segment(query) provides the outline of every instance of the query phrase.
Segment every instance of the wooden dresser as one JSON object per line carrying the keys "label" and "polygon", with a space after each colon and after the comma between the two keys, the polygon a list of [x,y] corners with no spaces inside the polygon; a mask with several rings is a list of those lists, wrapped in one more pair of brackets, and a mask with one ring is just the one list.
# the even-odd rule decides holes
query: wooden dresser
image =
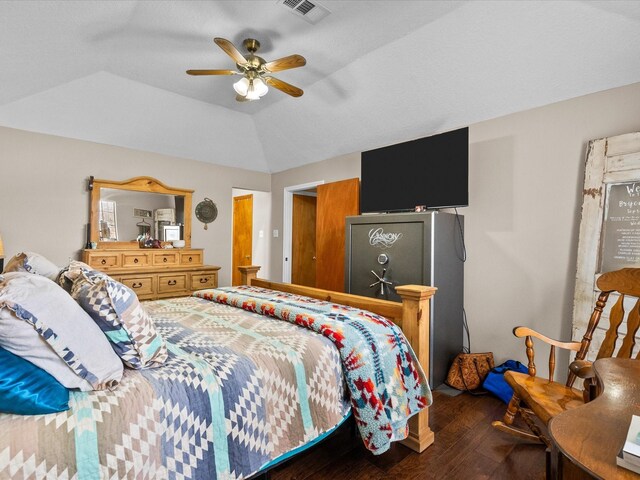
{"label": "wooden dresser", "polygon": [[103,271],[116,280],[130,287],[141,300],[146,300],[190,295],[194,291],[207,288],[215,288],[218,284],[218,266],[203,265],[204,253],[202,249],[154,249],[133,248],[129,249],[83,249],[83,261],[95,269]]}

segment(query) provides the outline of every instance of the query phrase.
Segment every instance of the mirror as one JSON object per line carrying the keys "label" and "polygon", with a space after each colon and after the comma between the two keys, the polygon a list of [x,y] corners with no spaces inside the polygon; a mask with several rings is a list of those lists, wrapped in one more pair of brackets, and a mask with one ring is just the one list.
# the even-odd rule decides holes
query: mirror
{"label": "mirror", "polygon": [[95,180],[92,176],[88,184],[91,191],[90,233],[90,242],[96,242],[99,248],[138,248],[138,238],[146,233],[152,238],[167,242],[184,239],[186,248],[190,248],[191,238],[191,210],[192,190],[180,189],[169,187],[150,177],[138,177],[121,182],[102,180]]}

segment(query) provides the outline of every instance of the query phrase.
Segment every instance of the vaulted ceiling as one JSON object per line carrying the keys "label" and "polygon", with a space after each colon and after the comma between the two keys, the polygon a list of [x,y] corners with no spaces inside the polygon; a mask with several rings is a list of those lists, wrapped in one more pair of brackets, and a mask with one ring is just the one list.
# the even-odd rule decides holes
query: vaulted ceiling
{"label": "vaulted ceiling", "polygon": [[[314,25],[275,0],[237,1],[0,1],[0,125],[126,147],[258,171],[275,172],[332,157],[418,138],[526,109],[640,81],[640,1],[368,1],[322,0],[317,3],[331,13]],[[307,66],[273,75],[304,90],[304,95],[296,99],[272,88],[260,101],[238,103],[232,85],[237,77],[193,77],[185,74],[185,69],[234,68],[232,60],[212,42],[214,37],[227,38],[240,48],[244,38],[253,37],[263,44],[258,54],[268,61],[296,53],[307,58]]]}

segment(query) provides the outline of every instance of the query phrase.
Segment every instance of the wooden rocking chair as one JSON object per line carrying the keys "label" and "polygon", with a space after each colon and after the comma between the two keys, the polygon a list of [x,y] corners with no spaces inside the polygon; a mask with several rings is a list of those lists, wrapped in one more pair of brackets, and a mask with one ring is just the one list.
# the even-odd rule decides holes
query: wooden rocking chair
{"label": "wooden rocking chair", "polygon": [[[635,344],[635,336],[640,324],[640,268],[627,268],[607,273],[599,277],[596,284],[600,292],[595,307],[589,321],[586,332],[580,342],[562,342],[551,339],[531,329],[524,327],[516,327],[513,334],[517,337],[525,337],[526,352],[528,359],[528,374],[507,371],[504,378],[513,389],[514,393],[502,421],[495,421],[491,424],[499,430],[530,440],[544,443],[550,448],[550,442],[546,435],[546,427],[551,418],[566,410],[577,407],[593,399],[597,394],[597,385],[591,362],[585,360],[590,346],[593,334],[600,320],[603,310],[611,293],[619,293],[619,298],[610,311],[610,324],[597,355],[598,359],[612,356],[615,350],[618,337],[618,330],[625,316],[624,305],[625,298],[636,297],[635,305],[628,314],[626,326],[627,332],[616,355],[622,358],[631,358]],[[576,351],[575,360],[570,364],[567,382],[563,384],[554,381],[555,359],[555,347]],[[549,379],[536,377],[536,368],[534,360],[534,337],[550,345],[549,368]],[[514,421],[518,412],[531,431],[524,430],[513,426]],[[572,387],[577,377],[584,379],[584,390],[580,391]],[[640,359],[640,351],[635,358]]]}

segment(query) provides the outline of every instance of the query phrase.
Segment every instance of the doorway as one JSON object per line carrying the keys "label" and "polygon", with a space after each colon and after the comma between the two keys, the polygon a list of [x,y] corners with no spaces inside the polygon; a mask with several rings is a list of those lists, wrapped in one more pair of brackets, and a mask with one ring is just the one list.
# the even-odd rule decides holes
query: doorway
{"label": "doorway", "polygon": [[316,220],[317,198],[315,187],[311,190],[293,194],[292,215],[292,245],[291,268],[291,279],[292,283],[312,287],[316,287]]}
{"label": "doorway", "polygon": [[359,178],[353,178],[329,183],[322,181],[284,188],[283,243],[283,281],[287,283],[297,283],[293,278],[293,215],[294,195],[316,190],[317,195],[315,225],[315,287],[335,291],[344,291],[345,223],[346,216],[359,215]]}
{"label": "doorway", "polygon": [[232,286],[242,285],[241,274],[238,267],[252,265],[252,247],[253,225],[253,194],[239,196],[233,197],[233,232],[232,255]]}
{"label": "doorway", "polygon": [[[233,221],[232,228],[232,267],[231,283],[235,285],[234,281],[238,281],[238,277],[234,280],[233,275],[239,275],[237,267],[234,261],[237,253],[238,265],[246,265],[246,255],[250,255],[251,264],[260,266],[259,277],[267,279],[271,278],[270,268],[271,242],[271,207],[272,197],[271,192],[253,190],[238,188],[232,188]],[[252,195],[252,220],[239,218],[236,220],[235,214],[236,198]],[[251,246],[247,253],[233,252],[237,237],[251,237]]]}
{"label": "doorway", "polygon": [[318,185],[324,184],[324,181],[319,181],[287,187],[284,188],[283,209],[283,252],[282,281],[286,283],[292,283],[292,264],[293,242],[292,229],[293,231],[293,203],[294,195],[304,195],[305,192],[311,192],[315,191]]}

